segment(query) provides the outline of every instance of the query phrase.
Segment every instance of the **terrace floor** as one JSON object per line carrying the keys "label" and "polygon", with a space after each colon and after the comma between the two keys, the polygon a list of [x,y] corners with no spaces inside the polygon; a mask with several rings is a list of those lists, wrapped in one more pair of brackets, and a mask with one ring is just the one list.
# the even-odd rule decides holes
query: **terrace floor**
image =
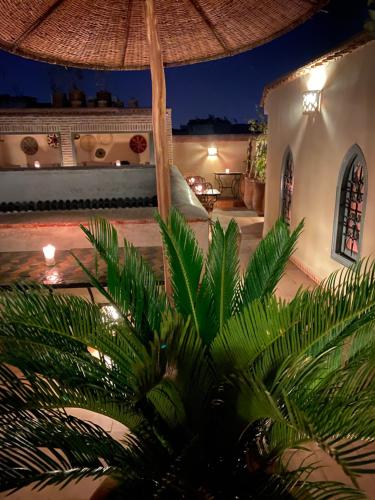
{"label": "terrace floor", "polygon": [[[241,228],[240,262],[243,270],[250,256],[254,251],[262,236],[263,218],[248,210],[223,203],[218,203],[212,214],[212,220],[218,219],[225,227],[233,217]],[[53,488],[46,488],[41,492],[33,491],[29,488],[25,488],[8,497],[4,494],[0,494],[0,499],[19,500],[89,500],[94,491],[98,488],[100,481],[83,480],[77,485],[71,485],[60,492]],[[277,291],[279,296],[288,300],[293,297],[300,286],[313,288],[316,284],[293,264],[289,263],[285,274],[279,284]],[[107,417],[98,415],[87,410],[68,409],[69,413],[73,414],[87,420],[92,420],[101,425],[117,439],[121,439],[126,429],[125,427]],[[324,460],[325,467],[320,470],[316,476],[316,480],[341,480],[348,482],[348,479],[329,457],[325,455]],[[360,480],[361,487],[365,489],[369,499],[375,499],[375,480],[369,477]]]}

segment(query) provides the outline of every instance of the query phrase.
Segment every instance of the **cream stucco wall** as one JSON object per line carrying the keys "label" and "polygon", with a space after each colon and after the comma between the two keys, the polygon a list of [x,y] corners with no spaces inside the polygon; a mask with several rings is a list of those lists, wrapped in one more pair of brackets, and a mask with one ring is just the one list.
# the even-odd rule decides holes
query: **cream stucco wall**
{"label": "cream stucco wall", "polygon": [[[143,153],[139,154],[132,151],[129,144],[131,139],[135,134],[133,133],[93,133],[95,134],[80,134],[80,138],[74,140],[75,152],[77,165],[96,164],[112,164],[117,160],[127,160],[130,164],[145,163],[150,163],[150,133],[136,134],[143,136],[147,142],[147,148]],[[106,153],[105,157],[100,159],[95,156],[95,151],[99,148],[104,149]],[[85,145],[85,137],[88,135],[92,138],[92,147],[88,149]]]}
{"label": "cream stucco wall", "polygon": [[[214,173],[218,171],[224,171],[227,167],[231,170],[244,172],[246,169],[246,160],[249,135],[214,135],[212,136],[173,136],[173,159],[174,163],[185,177],[191,175],[199,175],[215,185],[215,178]],[[208,156],[207,148],[211,146],[216,146],[218,150],[218,155],[212,157]]]}
{"label": "cream stucco wall", "polygon": [[[141,134],[149,137],[149,151],[145,153],[150,156],[152,162],[153,155],[152,134],[152,111],[148,108],[48,108],[33,109],[0,109],[0,135],[16,134],[29,135],[55,133],[59,133],[61,144],[62,166],[73,166],[77,165],[73,138],[76,134],[85,135],[98,134],[102,135]],[[173,165],[172,146],[172,133],[171,110],[167,109],[166,114],[167,148],[168,164]],[[142,158],[141,162],[147,161]],[[115,158],[120,160],[125,158]]]}
{"label": "cream stucco wall", "polygon": [[[61,147],[54,148],[49,146],[47,134],[5,134],[1,135],[0,144],[0,167],[19,166],[33,166],[35,161],[39,161],[41,165],[61,165]],[[27,136],[31,136],[38,142],[38,151],[33,155],[26,155],[21,148],[21,140]]]}
{"label": "cream stucco wall", "polygon": [[304,231],[299,241],[295,257],[296,263],[305,269],[318,279],[326,277],[330,272],[341,267],[331,256],[337,184],[344,157],[354,143],[360,147],[366,160],[368,172],[368,191],[366,211],[362,227],[363,235],[361,256],[375,255],[375,81],[375,40],[336,60],[331,62],[325,66],[327,80],[322,91],[321,111],[315,116],[302,115],[302,93],[307,91],[308,75],[302,76],[293,81],[281,84],[269,93],[266,102],[266,109],[269,119],[269,138],[268,153],[265,222],[264,232],[267,232],[280,214],[280,192],[282,161],[286,148],[290,146],[294,159],[294,190],[292,204],[292,229],[302,218],[306,218]]}

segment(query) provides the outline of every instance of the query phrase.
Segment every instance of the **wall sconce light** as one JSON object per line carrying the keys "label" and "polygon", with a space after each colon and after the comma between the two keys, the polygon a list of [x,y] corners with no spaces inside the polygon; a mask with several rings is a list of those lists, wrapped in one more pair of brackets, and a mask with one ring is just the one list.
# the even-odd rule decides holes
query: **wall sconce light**
{"label": "wall sconce light", "polygon": [[121,166],[121,161],[120,160],[116,160],[115,164],[117,167]]}
{"label": "wall sconce light", "polygon": [[310,90],[308,91],[303,93],[303,113],[306,114],[312,114],[320,111],[321,95],[321,91],[319,90]]}
{"label": "wall sconce light", "polygon": [[39,161],[34,161],[34,167],[36,168],[40,168],[40,166],[41,166]]}
{"label": "wall sconce light", "polygon": [[213,157],[218,155],[218,150],[216,146],[213,146],[208,148],[208,156],[209,156]]}
{"label": "wall sconce light", "polygon": [[45,262],[47,266],[54,266],[55,264],[55,248],[53,245],[49,244],[46,246],[42,248],[45,259]]}

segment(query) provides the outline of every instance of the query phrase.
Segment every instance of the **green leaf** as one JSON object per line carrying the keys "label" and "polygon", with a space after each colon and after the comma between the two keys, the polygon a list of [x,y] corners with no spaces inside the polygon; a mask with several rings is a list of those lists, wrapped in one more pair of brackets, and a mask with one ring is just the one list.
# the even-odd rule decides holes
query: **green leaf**
{"label": "green leaf", "polygon": [[[205,324],[201,331],[202,338],[206,343],[210,343],[218,332],[222,332],[225,324],[230,317],[236,312],[239,284],[239,250],[238,246],[239,238],[239,231],[237,225],[233,219],[229,224],[225,233],[219,222],[215,223],[212,229],[212,238],[207,257],[204,276],[198,301],[198,314],[200,317],[200,324]],[[209,297],[212,301],[212,311],[207,311],[205,305],[210,302],[204,297]]]}
{"label": "green leaf", "polygon": [[244,279],[243,292],[243,302],[245,306],[255,299],[260,299],[267,295],[272,294],[283,274],[287,263],[294,251],[297,240],[303,228],[303,221],[299,223],[296,229],[290,234],[286,223],[280,218],[266,236],[262,239],[250,260],[247,267]]}
{"label": "green leaf", "polygon": [[32,483],[39,489],[49,485],[59,485],[64,488],[70,481],[77,481],[87,477],[97,477],[121,471],[125,477],[127,466],[129,476],[137,476],[138,472],[140,452],[137,442],[129,435],[126,440],[126,446],[116,441],[100,427],[96,425],[58,411],[43,411],[25,412],[23,420],[10,421],[0,428],[0,487],[2,491],[18,489]]}
{"label": "green leaf", "polygon": [[182,399],[179,391],[174,382],[168,378],[164,378],[161,382],[147,393],[147,398],[152,404],[162,419],[172,428],[183,425],[186,419],[185,411]]}
{"label": "green leaf", "polygon": [[176,209],[171,209],[167,224],[163,221],[159,214],[155,215],[161,230],[165,250],[169,264],[173,294],[173,301],[177,311],[186,318],[191,316],[194,326],[200,334],[203,327],[198,321],[197,310],[197,299],[203,264],[203,254],[200,248],[193,232],[183,217]]}
{"label": "green leaf", "polygon": [[90,221],[88,229],[81,226],[87,237],[107,266],[107,290],[102,286],[94,275],[76,258],[81,268],[85,271],[93,285],[115,306],[123,318],[140,338],[147,342],[159,328],[162,315],[167,306],[166,297],[150,267],[139,254],[135,247],[125,240],[123,249],[118,248],[118,238],[116,229],[105,219],[97,217]]}

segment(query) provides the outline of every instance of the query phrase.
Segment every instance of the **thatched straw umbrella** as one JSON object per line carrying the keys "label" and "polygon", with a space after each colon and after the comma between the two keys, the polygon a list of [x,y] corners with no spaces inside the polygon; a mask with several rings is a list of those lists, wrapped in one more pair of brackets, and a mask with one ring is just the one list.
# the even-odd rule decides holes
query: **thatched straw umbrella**
{"label": "thatched straw umbrella", "polygon": [[219,58],[243,52],[273,39],[290,30],[310,17],[329,0],[30,0],[24,1],[0,0],[0,48],[25,57],[62,65],[109,70],[132,70],[150,67],[152,79],[153,124],[155,148],[157,191],[159,210],[163,218],[167,216],[170,204],[170,189],[165,117],[166,113],[166,93],[163,67],[181,65]]}

